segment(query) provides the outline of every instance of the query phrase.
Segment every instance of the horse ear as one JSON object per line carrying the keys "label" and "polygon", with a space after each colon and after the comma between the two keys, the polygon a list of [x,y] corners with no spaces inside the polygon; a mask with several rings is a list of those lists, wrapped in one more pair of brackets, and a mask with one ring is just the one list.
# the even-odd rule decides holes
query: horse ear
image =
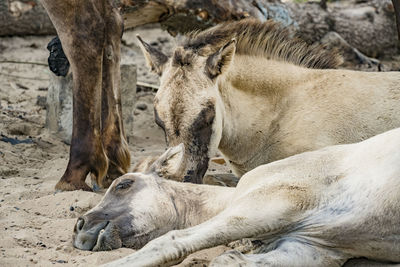
{"label": "horse ear", "polygon": [[147,65],[149,66],[150,70],[156,73],[161,76],[165,64],[168,60],[168,57],[160,51],[156,49],[147,43],[143,41],[143,40],[139,35],[135,36],[139,39],[140,47],[145,57]]}
{"label": "horse ear", "polygon": [[148,173],[155,173],[158,175],[168,179],[181,180],[181,176],[180,178],[184,160],[184,153],[185,149],[182,143],[180,145],[176,146],[170,148],[155,161],[149,168]]}
{"label": "horse ear", "polygon": [[213,79],[215,78],[226,70],[229,66],[233,58],[235,52],[236,46],[236,40],[232,39],[215,53],[209,56],[206,62],[206,70],[212,80]]}

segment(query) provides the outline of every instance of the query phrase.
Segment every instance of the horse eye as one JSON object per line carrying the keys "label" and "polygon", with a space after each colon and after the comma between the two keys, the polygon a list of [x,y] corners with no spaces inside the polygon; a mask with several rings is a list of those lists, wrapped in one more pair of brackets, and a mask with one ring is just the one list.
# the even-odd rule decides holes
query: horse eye
{"label": "horse eye", "polygon": [[134,182],[134,180],[128,179],[121,181],[116,187],[115,186],[116,190],[129,188]]}

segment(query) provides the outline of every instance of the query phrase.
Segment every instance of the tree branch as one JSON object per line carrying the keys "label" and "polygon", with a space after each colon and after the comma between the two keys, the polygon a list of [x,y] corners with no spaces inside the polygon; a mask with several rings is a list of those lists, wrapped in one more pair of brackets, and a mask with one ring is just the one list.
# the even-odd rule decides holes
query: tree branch
{"label": "tree branch", "polygon": [[1,63],[6,63],[21,64],[26,64],[35,65],[46,66],[47,68],[48,64],[44,63],[36,62],[27,62],[23,61],[7,60],[3,60],[1,61],[0,62]]}

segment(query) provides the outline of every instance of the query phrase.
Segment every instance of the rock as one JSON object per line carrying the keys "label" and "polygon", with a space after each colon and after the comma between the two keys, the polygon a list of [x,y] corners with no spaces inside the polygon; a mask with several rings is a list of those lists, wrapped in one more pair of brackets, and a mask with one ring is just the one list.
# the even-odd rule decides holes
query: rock
{"label": "rock", "polygon": [[45,96],[41,96],[39,95],[37,96],[36,105],[37,105],[43,108],[46,108],[46,104],[47,100]]}
{"label": "rock", "polygon": [[364,54],[370,57],[381,57],[385,55],[393,55],[398,53],[397,46],[397,32],[394,12],[385,12],[384,10],[386,5],[392,2],[389,0],[382,0],[378,1],[368,1],[364,4],[360,4],[348,9],[344,9],[340,8],[334,9],[331,15],[334,19],[333,30],[340,34],[351,46],[356,48]]}
{"label": "rock", "polygon": [[328,4],[328,9],[324,10],[318,3],[312,1],[301,4],[293,2],[287,2],[285,3],[289,10],[292,17],[296,22],[298,29],[299,35],[308,42],[312,43],[320,41],[326,34],[333,31],[338,33],[350,46],[356,48],[362,53],[370,57],[375,57],[392,56],[398,54],[397,45],[397,35],[394,11],[388,8],[391,4],[390,0],[367,0],[363,1],[345,1],[339,1]]}
{"label": "rock", "polygon": [[356,69],[366,71],[381,71],[383,67],[379,60],[372,58],[368,57],[361,53],[358,49],[354,48],[347,43],[338,33],[334,32],[329,32],[321,39],[321,43],[326,45],[330,49],[338,49],[342,55],[344,59],[344,64],[341,66],[350,69]]}
{"label": "rock", "polygon": [[73,78],[71,73],[65,77],[61,76],[57,76],[50,72],[50,83],[48,89],[46,111],[46,127],[52,132],[59,136],[65,143],[70,144],[72,133],[72,98],[73,82]]}
{"label": "rock", "polygon": [[70,246],[64,245],[62,249],[64,252],[71,253],[73,250],[74,249]]}
{"label": "rock", "polygon": [[[50,80],[47,97],[46,108],[46,128],[61,138],[66,143],[70,145],[72,133],[72,123],[73,119],[72,106],[73,101],[72,97],[73,87],[73,78],[70,72],[66,77],[60,76],[50,73]],[[136,65],[121,65],[121,100],[123,121],[128,143],[131,142],[133,133],[133,115],[136,96]]]}

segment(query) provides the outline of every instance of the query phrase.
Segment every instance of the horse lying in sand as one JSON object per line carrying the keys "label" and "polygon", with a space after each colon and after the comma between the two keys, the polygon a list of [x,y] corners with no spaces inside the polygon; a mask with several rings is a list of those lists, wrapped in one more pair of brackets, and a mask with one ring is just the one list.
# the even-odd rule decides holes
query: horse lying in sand
{"label": "horse lying in sand", "polygon": [[298,39],[290,37],[288,31],[273,21],[263,23],[253,20],[244,20],[237,22],[225,23],[194,34],[177,47],[170,58],[141,40],[142,49],[152,70],[160,75],[160,86],[154,101],[156,122],[165,132],[168,145],[173,146],[183,142],[185,146],[184,163],[177,173],[170,175],[172,179],[201,183],[204,174],[208,167],[208,160],[219,149],[238,177],[258,166],[297,154],[331,145],[358,142],[386,131],[400,126],[400,72],[377,73],[342,70],[333,70],[341,63],[341,58],[337,53],[325,50],[320,46],[310,46]]}
{"label": "horse lying in sand", "polygon": [[323,266],[341,266],[347,259],[359,257],[391,262],[400,262],[400,128],[385,133],[356,144],[338,145],[297,155],[256,168],[243,176],[236,188],[231,188],[178,182],[161,178],[156,174],[169,169],[179,168],[184,156],[184,145],[170,148],[151,166],[147,173],[129,173],[115,180],[100,203],[77,221],[74,231],[73,243],[75,247],[87,250],[108,250],[124,246],[138,249],[145,246],[137,252],[108,265],[111,266],[166,266],[178,263],[193,252],[244,238],[261,240],[262,244],[257,254],[244,255],[236,251],[230,251],[214,259],[211,266]]}

